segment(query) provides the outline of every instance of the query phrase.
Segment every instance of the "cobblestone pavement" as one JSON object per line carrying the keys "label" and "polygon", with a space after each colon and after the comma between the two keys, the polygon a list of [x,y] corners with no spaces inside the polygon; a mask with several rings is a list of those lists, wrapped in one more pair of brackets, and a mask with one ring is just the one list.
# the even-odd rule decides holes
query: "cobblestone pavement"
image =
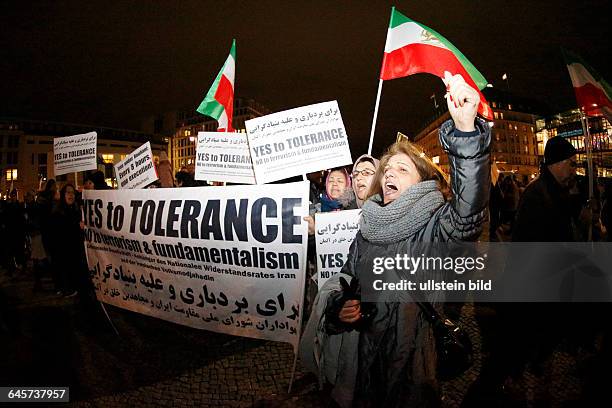
{"label": "cobblestone pavement", "polygon": [[[0,270],[0,335],[2,351],[8,358],[0,360],[0,386],[70,385],[71,405],[77,407],[153,407],[157,406],[186,407],[317,407],[329,405],[327,394],[318,390],[314,376],[303,373],[298,364],[292,394],[287,393],[294,358],[291,346],[273,342],[242,338],[193,329],[107,306],[108,312],[118,331],[117,337],[97,304],[92,310],[84,310],[75,299],[62,299],[52,292],[50,282],[46,282],[44,291],[33,293],[33,281],[26,275],[9,281]],[[576,362],[583,357],[558,350],[547,364],[546,378],[550,380],[551,407],[560,407],[577,398],[581,391],[581,384],[575,373]],[[474,318],[474,307],[466,304],[462,309],[461,321],[468,331],[475,345],[475,364],[465,375],[443,385],[444,407],[458,407],[469,385],[477,378],[482,360],[480,332]],[[522,385],[514,390],[526,399],[527,407],[531,407],[542,388],[539,377],[525,371]]]}

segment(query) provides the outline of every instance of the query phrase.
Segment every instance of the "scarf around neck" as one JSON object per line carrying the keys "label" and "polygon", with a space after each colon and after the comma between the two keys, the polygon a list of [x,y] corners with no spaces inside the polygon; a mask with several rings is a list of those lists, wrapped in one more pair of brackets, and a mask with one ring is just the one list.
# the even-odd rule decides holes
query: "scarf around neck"
{"label": "scarf around neck", "polygon": [[360,222],[360,232],[366,240],[375,243],[387,244],[406,239],[413,235],[425,226],[433,214],[445,201],[435,180],[429,180],[412,185],[394,201],[384,207],[383,200],[380,194],[373,196],[363,204]]}

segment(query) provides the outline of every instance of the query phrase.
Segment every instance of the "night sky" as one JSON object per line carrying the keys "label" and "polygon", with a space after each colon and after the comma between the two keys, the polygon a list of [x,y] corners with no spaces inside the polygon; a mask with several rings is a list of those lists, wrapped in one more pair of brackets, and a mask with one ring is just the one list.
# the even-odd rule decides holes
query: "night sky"
{"label": "night sky", "polygon": [[[236,96],[255,99],[274,111],[335,99],[339,101],[354,157],[366,150],[391,6],[395,5],[401,13],[438,31],[458,47],[495,87],[506,88],[500,76],[506,71],[510,77],[510,89],[519,95],[533,97],[549,105],[553,111],[575,107],[572,86],[558,47],[563,46],[580,54],[608,80],[612,82],[610,5],[608,1],[469,1],[446,2],[416,1],[353,1],[349,2],[285,1],[122,1],[25,1],[3,2],[0,8],[0,116],[63,121],[123,128],[139,128],[142,116],[198,105],[227,56],[233,38],[237,39]],[[443,95],[442,81],[425,74],[384,82],[374,151],[379,151],[393,139],[397,130],[413,135],[433,115],[432,92]]]}

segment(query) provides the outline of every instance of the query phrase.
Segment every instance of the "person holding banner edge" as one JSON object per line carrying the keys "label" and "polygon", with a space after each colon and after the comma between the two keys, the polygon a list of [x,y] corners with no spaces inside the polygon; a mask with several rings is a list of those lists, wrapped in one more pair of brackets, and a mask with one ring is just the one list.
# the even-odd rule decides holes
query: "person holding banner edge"
{"label": "person holding banner edge", "polygon": [[372,273],[373,257],[394,257],[398,254],[410,252],[415,243],[477,240],[486,218],[490,181],[489,147],[490,141],[490,126],[483,120],[476,118],[479,96],[460,76],[447,74],[445,80],[448,91],[446,98],[452,119],[440,127],[440,142],[449,155],[452,197],[448,201],[444,195],[444,178],[417,147],[407,142],[400,142],[391,146],[382,158],[367,201],[363,205],[359,232],[351,247],[348,259],[341,272],[326,282],[316,300],[302,340],[301,356],[304,366],[319,375],[320,383],[329,382],[332,386],[331,396],[341,407],[400,406],[440,406],[440,396],[436,378],[436,353],[432,330],[415,303],[361,303],[358,296],[349,296],[339,282],[341,277],[351,282]]}

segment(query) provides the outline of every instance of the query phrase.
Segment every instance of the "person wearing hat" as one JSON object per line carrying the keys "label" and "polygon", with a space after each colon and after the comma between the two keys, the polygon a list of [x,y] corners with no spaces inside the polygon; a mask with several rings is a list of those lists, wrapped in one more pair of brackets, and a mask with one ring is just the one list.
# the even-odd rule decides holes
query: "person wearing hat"
{"label": "person wearing hat", "polygon": [[[491,303],[487,305],[494,310],[494,316],[481,325],[481,336],[483,348],[488,356],[482,362],[480,374],[477,380],[471,384],[462,401],[461,408],[498,406],[506,404],[521,406],[525,403],[523,393],[511,391],[521,389],[523,373],[526,367],[530,367],[530,371],[541,378],[544,365],[570,328],[571,308],[559,303],[527,303],[521,302]],[[550,138],[545,147],[544,160],[540,167],[540,175],[527,186],[520,199],[512,233],[512,242],[574,242],[576,238],[570,189],[575,184],[576,170],[576,149],[563,137]],[[529,274],[533,271],[533,264],[528,260],[536,258],[529,251],[539,252],[540,246],[520,246],[520,256],[508,256],[507,264],[509,269]],[[535,398],[543,406],[550,406],[550,396],[546,392],[552,388],[542,377],[543,385]],[[558,245],[559,251],[564,251],[564,245]],[[532,282],[527,276],[524,282]]]}
{"label": "person wearing hat", "polygon": [[570,187],[575,183],[576,173],[576,149],[565,139],[561,137],[550,138],[545,146],[544,159],[539,177],[527,186],[520,200],[514,227],[512,240],[516,242],[570,242],[575,241],[574,223],[572,219],[572,210],[569,192]]}

